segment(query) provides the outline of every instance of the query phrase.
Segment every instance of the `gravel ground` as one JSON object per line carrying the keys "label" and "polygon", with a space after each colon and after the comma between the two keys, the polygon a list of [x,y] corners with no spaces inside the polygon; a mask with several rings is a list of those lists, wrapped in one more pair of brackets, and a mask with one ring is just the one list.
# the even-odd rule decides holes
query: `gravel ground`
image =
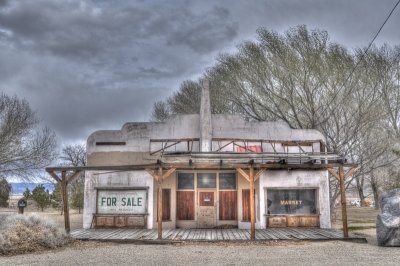
{"label": "gravel ground", "polygon": [[[32,254],[21,255],[10,257],[0,257],[0,265],[205,265],[300,265],[399,265],[400,257],[400,248],[384,248],[376,246],[376,241],[365,244],[337,241],[329,241],[327,242],[286,242],[249,244],[201,243],[196,244],[192,243],[175,245],[151,245],[117,244],[89,242],[81,242],[62,249]],[[373,240],[374,229],[362,232],[369,235],[368,240]]]}

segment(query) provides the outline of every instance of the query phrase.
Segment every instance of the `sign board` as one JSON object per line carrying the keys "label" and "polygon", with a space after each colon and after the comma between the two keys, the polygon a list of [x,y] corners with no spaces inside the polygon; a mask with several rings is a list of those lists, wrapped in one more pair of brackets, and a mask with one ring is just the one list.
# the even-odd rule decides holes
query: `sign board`
{"label": "sign board", "polygon": [[97,213],[100,214],[147,214],[147,190],[142,189],[140,190],[98,190],[97,199]]}
{"label": "sign board", "polygon": [[27,205],[27,201],[24,199],[20,199],[18,202],[18,207],[21,208],[25,208]]}

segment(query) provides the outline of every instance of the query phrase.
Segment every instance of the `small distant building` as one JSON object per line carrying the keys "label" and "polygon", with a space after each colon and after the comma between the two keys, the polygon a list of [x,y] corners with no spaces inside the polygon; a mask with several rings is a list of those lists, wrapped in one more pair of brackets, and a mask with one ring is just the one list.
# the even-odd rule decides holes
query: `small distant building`
{"label": "small distant building", "polygon": [[[200,114],[177,115],[164,122],[127,123],[119,130],[99,130],[90,135],[87,141],[87,159],[88,169],[94,169],[98,166],[110,166],[106,169],[101,167],[97,170],[86,170],[83,224],[83,228],[122,227],[138,227],[150,229],[159,227],[157,216],[162,217],[162,228],[217,228],[236,227],[249,230],[251,224],[252,208],[251,196],[254,195],[254,221],[256,228],[279,227],[314,227],[331,228],[328,171],[326,165],[339,157],[326,153],[324,136],[316,130],[291,129],[285,122],[253,122],[234,115],[211,115],[208,86],[203,87]],[[254,194],[250,189],[254,185]]]}

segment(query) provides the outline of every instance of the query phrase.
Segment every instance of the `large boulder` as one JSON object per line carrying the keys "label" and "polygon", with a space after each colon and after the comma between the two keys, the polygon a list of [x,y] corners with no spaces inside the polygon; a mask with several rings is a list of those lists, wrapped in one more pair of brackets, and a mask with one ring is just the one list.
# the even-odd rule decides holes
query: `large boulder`
{"label": "large boulder", "polygon": [[377,218],[376,226],[378,245],[383,246],[400,246],[400,188],[396,189],[382,193],[379,200],[379,205],[381,212]]}

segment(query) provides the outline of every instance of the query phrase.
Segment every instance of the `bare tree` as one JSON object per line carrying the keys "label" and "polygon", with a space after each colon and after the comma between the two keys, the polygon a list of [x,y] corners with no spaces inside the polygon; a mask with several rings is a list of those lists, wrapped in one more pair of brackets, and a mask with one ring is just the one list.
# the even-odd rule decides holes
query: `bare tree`
{"label": "bare tree", "polygon": [[78,166],[85,166],[86,164],[86,149],[85,145],[81,144],[76,144],[72,145],[68,145],[63,148],[61,154],[60,158],[64,163],[68,165],[77,167]]}
{"label": "bare tree", "polygon": [[[217,64],[206,71],[205,76],[211,83],[210,90],[213,113],[228,113],[239,114],[248,119],[259,121],[267,121],[284,120],[291,128],[316,129],[325,134],[328,150],[360,164],[361,170],[352,179],[348,180],[346,186],[356,185],[361,199],[365,198],[364,185],[372,185],[376,195],[379,188],[381,169],[391,166],[399,158],[390,151],[399,141],[400,116],[399,61],[399,47],[392,48],[386,45],[380,48],[373,48],[367,52],[362,48],[351,52],[341,45],[330,41],[327,31],[311,30],[302,25],[290,29],[282,34],[262,28],[258,30],[258,40],[246,42],[238,46],[238,51],[233,54],[226,54],[219,56]],[[183,82],[180,90],[165,102],[173,113],[191,113],[198,112],[199,95],[198,82]],[[339,194],[339,187],[336,178],[331,178],[331,207]]]}
{"label": "bare tree", "polygon": [[16,97],[10,97],[4,94],[0,94],[0,173],[4,176],[19,176],[27,179],[34,174],[38,173],[54,159],[56,155],[55,150],[56,145],[55,134],[48,128],[39,128],[39,121],[27,102]]}
{"label": "bare tree", "polygon": [[[65,165],[77,167],[80,166],[85,166],[86,164],[86,149],[85,145],[81,144],[75,144],[73,145],[68,145],[63,148],[61,154],[60,159],[62,160],[62,164]],[[82,188],[82,192],[83,191],[84,181],[84,172],[81,172],[77,179],[76,179],[71,183],[74,190],[78,187],[78,186]]]}
{"label": "bare tree", "polygon": [[171,114],[170,113],[169,107],[167,103],[163,101],[158,101],[154,103],[153,108],[152,114],[151,116],[151,120],[157,122],[163,122],[169,118]]}
{"label": "bare tree", "polygon": [[[63,165],[67,165],[76,167],[80,166],[84,166],[87,164],[86,157],[86,149],[85,145],[81,144],[76,144],[72,145],[68,145],[63,147],[60,158]],[[81,207],[83,200],[84,182],[85,174],[83,170],[73,182],[72,180],[70,188],[72,200],[72,206],[78,208],[80,214]]]}

